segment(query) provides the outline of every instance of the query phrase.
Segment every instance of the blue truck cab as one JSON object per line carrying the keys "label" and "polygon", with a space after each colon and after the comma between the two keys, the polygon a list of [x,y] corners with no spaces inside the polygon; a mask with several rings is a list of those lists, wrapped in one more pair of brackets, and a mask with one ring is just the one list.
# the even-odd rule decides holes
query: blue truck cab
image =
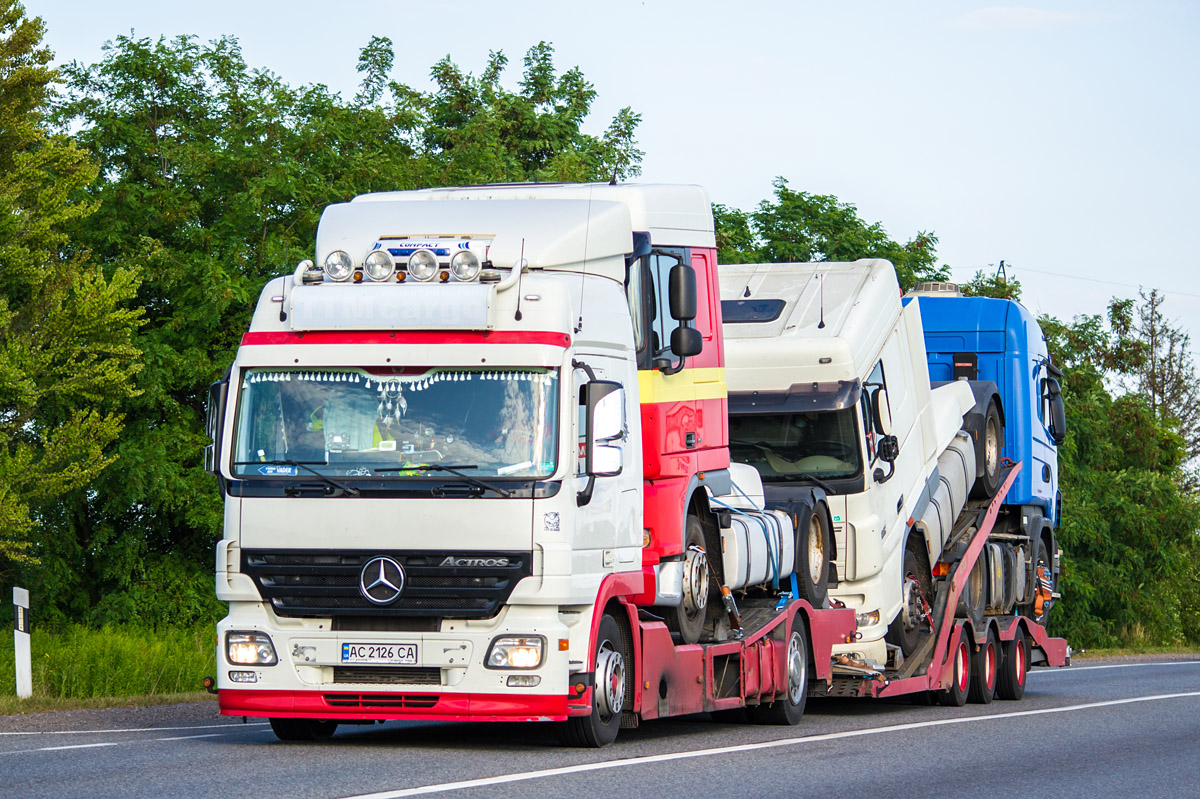
{"label": "blue truck cab", "polygon": [[[1044,582],[1042,603],[1046,611],[1053,602],[1059,567],[1055,531],[1059,524],[1061,497],[1058,487],[1057,447],[1065,437],[1065,418],[1059,383],[1061,372],[1051,363],[1044,334],[1034,316],[1018,302],[1003,299],[963,296],[953,283],[922,283],[904,299],[919,302],[931,384],[966,378],[972,382],[994,384],[999,398],[1004,430],[1003,456],[1024,465],[1005,497],[996,529],[1000,535],[1028,537],[1028,548],[1020,553],[1026,561],[1026,578]],[[1045,617],[1044,611],[1029,615]]]}

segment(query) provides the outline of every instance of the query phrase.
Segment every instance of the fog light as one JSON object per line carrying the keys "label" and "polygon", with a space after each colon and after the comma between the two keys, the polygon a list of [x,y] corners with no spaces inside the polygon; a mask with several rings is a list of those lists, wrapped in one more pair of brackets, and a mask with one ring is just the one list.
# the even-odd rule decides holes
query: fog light
{"label": "fog light", "polygon": [[228,675],[231,682],[240,683],[257,683],[257,673],[253,671],[230,670]]}
{"label": "fog light", "polygon": [[227,632],[226,639],[226,655],[229,662],[238,665],[258,665],[269,666],[277,663],[277,656],[270,637],[265,633],[253,631]]}
{"label": "fog light", "polygon": [[333,281],[342,282],[350,278],[353,272],[353,262],[349,254],[343,251],[338,250],[332,252],[327,256],[324,267],[325,274]]}
{"label": "fog light", "polygon": [[528,636],[524,637],[501,637],[494,640],[490,647],[485,662],[487,668],[535,669],[541,665],[545,642],[542,636]]}
{"label": "fog light", "polygon": [[410,276],[418,281],[425,282],[433,279],[437,273],[437,260],[433,253],[428,250],[421,249],[413,252],[409,257],[407,264],[407,271]]}
{"label": "fog light", "polygon": [[368,278],[374,281],[385,281],[391,277],[395,268],[394,262],[388,250],[378,249],[368,254],[364,260],[364,270]]}
{"label": "fog light", "polygon": [[526,675],[511,675],[507,677],[506,683],[508,687],[536,687],[540,682],[540,676],[536,675]]}

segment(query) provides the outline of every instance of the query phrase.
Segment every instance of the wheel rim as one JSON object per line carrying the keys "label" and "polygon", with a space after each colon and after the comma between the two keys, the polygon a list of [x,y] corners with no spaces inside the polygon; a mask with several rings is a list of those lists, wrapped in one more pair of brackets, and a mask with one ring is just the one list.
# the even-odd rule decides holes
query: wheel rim
{"label": "wheel rim", "polygon": [[705,555],[701,552],[689,549],[685,555],[683,587],[683,600],[684,610],[691,618],[706,608],[708,599],[708,583],[707,565]]}
{"label": "wheel rim", "polygon": [[606,720],[622,712],[624,699],[625,665],[623,655],[613,647],[610,641],[604,640],[598,648],[596,660],[596,681],[595,704],[600,717]]}
{"label": "wheel rim", "polygon": [[1025,645],[1022,639],[1015,640],[1015,654],[1016,680],[1018,685],[1024,685],[1026,676],[1025,661]]}
{"label": "wheel rim", "polygon": [[990,640],[986,647],[984,663],[984,675],[986,687],[990,690],[995,687],[996,673],[995,669],[996,663],[996,655],[995,646]]}
{"label": "wheel rim", "polygon": [[964,691],[968,689],[970,675],[969,662],[969,652],[967,644],[964,641],[960,643],[956,660],[956,676],[959,690]]}
{"label": "wheel rim", "polygon": [[918,629],[921,623],[923,610],[919,601],[919,583],[913,576],[909,575],[905,579],[902,586],[902,594],[903,622],[905,631],[912,631]]}
{"label": "wheel rim", "polygon": [[807,551],[808,549],[808,558],[809,576],[813,585],[819,586],[825,565],[825,545],[824,538],[821,534],[821,526],[818,518],[815,514],[810,518]]}
{"label": "wheel rim", "polygon": [[1000,446],[999,443],[999,433],[997,424],[994,418],[989,418],[987,425],[984,451],[985,465],[985,470],[988,475],[993,475],[998,471]]}
{"label": "wheel rim", "polygon": [[804,648],[802,636],[797,632],[793,632],[789,641],[788,656],[788,698],[792,705],[798,704],[807,688],[807,655]]}

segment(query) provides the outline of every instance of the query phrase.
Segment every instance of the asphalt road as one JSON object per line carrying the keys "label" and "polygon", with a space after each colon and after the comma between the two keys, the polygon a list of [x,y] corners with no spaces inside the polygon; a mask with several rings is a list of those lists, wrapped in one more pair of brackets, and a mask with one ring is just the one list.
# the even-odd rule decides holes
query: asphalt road
{"label": "asphalt road", "polygon": [[645,799],[732,797],[995,797],[1200,797],[1200,661],[1118,661],[1031,672],[1025,700],[952,708],[914,706],[900,701],[811,700],[804,721],[794,729],[720,724],[703,715],[648,723],[635,730],[623,730],[615,745],[601,750],[562,749],[546,725],[403,723],[341,728],[330,743],[290,744],[277,741],[265,723],[218,717],[214,703],[0,718],[0,797],[282,797],[334,799],[376,799],[429,794],[470,797],[641,797]]}

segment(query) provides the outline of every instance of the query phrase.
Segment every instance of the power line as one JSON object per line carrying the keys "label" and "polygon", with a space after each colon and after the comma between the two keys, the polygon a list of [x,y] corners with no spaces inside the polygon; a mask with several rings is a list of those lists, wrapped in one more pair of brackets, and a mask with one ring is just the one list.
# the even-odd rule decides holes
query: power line
{"label": "power line", "polygon": [[[1035,273],[1054,276],[1087,282],[1104,284],[1139,289],[1145,288],[1144,284],[1133,284],[1055,272],[1024,267],[1017,267],[1006,263],[1006,267],[1017,272],[1023,270]],[[995,266],[990,264],[986,266],[960,267],[951,267],[952,271],[959,270],[984,271],[995,270]],[[1200,298],[1200,294],[1170,290],[1160,290],[1161,294],[1175,295],[1196,298]]]}

